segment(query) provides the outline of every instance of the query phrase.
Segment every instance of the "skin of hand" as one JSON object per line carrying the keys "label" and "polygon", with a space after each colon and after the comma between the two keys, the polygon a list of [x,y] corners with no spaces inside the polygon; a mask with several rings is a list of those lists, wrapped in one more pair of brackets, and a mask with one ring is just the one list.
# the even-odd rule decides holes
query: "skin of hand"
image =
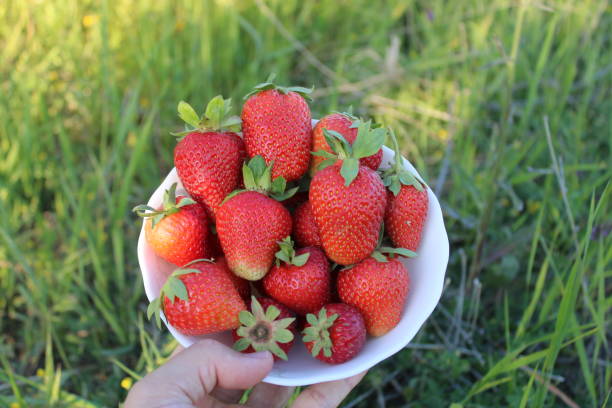
{"label": "skin of hand", "polygon": [[[285,387],[260,382],[272,370],[273,360],[272,356],[268,351],[249,354],[239,353],[214,340],[203,340],[186,349],[181,349],[172,356],[169,361],[137,382],[130,391],[123,408],[138,408],[142,407],[155,408],[185,408],[190,407],[207,408],[246,407],[238,404],[244,390],[254,387],[245,406],[249,407],[282,408],[294,392],[294,387]],[[337,407],[350,391],[356,386],[366,373],[364,372],[347,379],[312,385],[304,389],[291,406],[291,408],[328,408]]]}

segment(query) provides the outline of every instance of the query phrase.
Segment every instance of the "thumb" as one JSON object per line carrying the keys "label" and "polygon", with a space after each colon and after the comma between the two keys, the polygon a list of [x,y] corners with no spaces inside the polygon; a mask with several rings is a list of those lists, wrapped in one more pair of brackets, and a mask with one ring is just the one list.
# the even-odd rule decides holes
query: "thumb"
{"label": "thumb", "polygon": [[268,352],[245,354],[239,353],[216,341],[207,339],[199,342],[180,352],[165,364],[148,375],[135,386],[139,390],[132,390],[139,394],[148,393],[147,402],[152,396],[157,401],[179,397],[181,393],[192,401],[200,401],[204,399],[217,387],[229,389],[247,389],[260,382],[271,370],[273,363],[272,355]]}

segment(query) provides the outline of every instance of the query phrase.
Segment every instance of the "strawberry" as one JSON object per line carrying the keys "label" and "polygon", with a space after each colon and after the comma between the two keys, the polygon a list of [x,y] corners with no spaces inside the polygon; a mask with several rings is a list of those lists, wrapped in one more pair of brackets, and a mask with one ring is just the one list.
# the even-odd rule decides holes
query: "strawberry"
{"label": "strawberry", "polygon": [[203,335],[233,329],[239,326],[239,312],[247,308],[224,267],[207,260],[195,260],[181,268],[175,270],[168,278],[161,290],[160,296],[151,302],[147,310],[149,319],[155,314],[158,327],[160,326],[160,311],[162,308],[169,324],[184,335]]}
{"label": "strawberry", "polygon": [[241,297],[245,302],[245,303],[249,301],[251,291],[250,286],[248,281],[236,275],[230,270],[226,260],[223,255],[215,260],[215,263],[226,272],[232,281],[236,289]]}
{"label": "strawberry", "polygon": [[308,351],[317,359],[329,364],[339,364],[354,358],[362,349],[366,340],[366,332],[364,319],[357,309],[349,305],[341,303],[332,303],[321,308],[317,315],[313,314],[307,314],[307,324],[303,331],[303,340]]}
{"label": "strawberry", "polygon": [[191,199],[183,196],[176,197],[176,182],[165,192],[162,207],[156,210],[146,205],[138,205],[133,209],[138,215],[147,219],[145,226],[145,236],[147,241],[157,255],[171,263],[180,266],[199,258],[206,258],[211,255],[210,242],[209,222],[204,208]]}
{"label": "strawberry", "polygon": [[337,285],[338,293],[342,302],[356,307],[364,317],[368,334],[375,336],[382,336],[395,327],[400,321],[406,299],[408,294],[410,278],[406,267],[396,258],[386,258],[381,252],[406,256],[414,256],[414,253],[402,248],[392,248],[382,247],[373,253],[372,257],[367,258],[349,269],[341,270],[338,275]]}
{"label": "strawberry", "polygon": [[[332,153],[332,150],[326,140],[322,129],[332,130],[337,132],[343,136],[352,145],[357,137],[359,120],[350,113],[333,113],[322,118],[315,126],[313,130],[313,151],[324,151]],[[360,159],[360,164],[367,166],[374,170],[378,169],[382,160],[382,149],[379,149],[375,154]],[[310,165],[310,172],[311,176],[315,174],[320,163],[325,159],[319,156],[314,156]]]}
{"label": "strawberry", "polygon": [[276,264],[264,278],[263,282],[266,293],[273,298],[301,315],[318,311],[322,306],[330,301],[331,294],[330,290],[331,282],[328,262],[322,250],[311,246],[294,251],[292,239],[288,237],[279,243],[280,249],[276,254],[277,259]]}
{"label": "strawberry", "polygon": [[281,87],[272,83],[274,77],[270,77],[267,81],[256,86],[253,92],[247,95],[241,114],[243,124],[242,128],[247,152],[249,157],[261,155],[268,165],[274,163],[272,174],[273,179],[283,176],[287,182],[298,180],[308,169],[310,158],[310,151],[312,143],[311,136],[312,127],[310,110],[305,99],[312,90],[300,87]]}
{"label": "strawberry", "polygon": [[241,326],[232,332],[234,342],[233,348],[244,353],[250,353],[267,350],[273,354],[275,360],[287,360],[287,354],[294,344],[296,332],[295,314],[285,306],[269,298],[257,298],[253,297],[249,311],[241,311],[239,315]]}
{"label": "strawberry", "polygon": [[322,164],[328,166],[316,173],[310,185],[309,199],[324,251],[330,259],[339,264],[346,265],[354,264],[368,257],[375,248],[386,205],[386,192],[382,181],[377,173],[368,167],[359,164],[358,158],[370,156],[381,148],[385,133],[384,128],[371,129],[369,121],[360,124],[357,138],[352,146],[338,132],[324,130],[328,143],[339,156],[339,160],[333,164],[335,157],[327,152],[320,153],[327,158]]}
{"label": "strawberry", "polygon": [[320,239],[318,228],[315,222],[310,202],[306,201],[297,207],[293,215],[293,221],[294,235],[297,243],[301,246],[321,246],[321,237]]}
{"label": "strawberry", "polygon": [[180,102],[178,108],[179,116],[194,128],[178,135],[185,135],[179,141],[174,151],[174,161],[178,175],[184,186],[194,200],[205,206],[208,214],[214,220],[216,212],[224,198],[231,192],[236,189],[241,181],[241,167],[246,155],[243,141],[234,131],[239,129],[239,119],[235,117],[227,117],[231,106],[230,100],[223,100],[222,96],[216,96],[209,103],[203,116],[200,119],[191,106],[184,102]]}
{"label": "strawberry", "polygon": [[385,215],[385,227],[394,245],[416,251],[419,245],[428,210],[428,193],[423,183],[418,180],[414,175],[404,168],[400,148],[395,136],[391,131],[391,136],[394,143],[395,153],[394,162],[392,166],[383,173],[383,181],[389,190]]}
{"label": "strawberry", "polygon": [[243,166],[243,173],[246,190],[239,190],[229,195],[217,212],[217,232],[228,264],[231,270],[240,277],[250,280],[258,280],[263,278],[273,264],[275,252],[278,251],[278,242],[291,233],[292,222],[290,213],[278,200],[286,199],[289,195],[294,194],[297,189],[296,187],[285,193],[285,181],[283,177],[279,177],[272,182],[271,177],[271,166],[266,167],[264,160],[261,156],[257,156]]}

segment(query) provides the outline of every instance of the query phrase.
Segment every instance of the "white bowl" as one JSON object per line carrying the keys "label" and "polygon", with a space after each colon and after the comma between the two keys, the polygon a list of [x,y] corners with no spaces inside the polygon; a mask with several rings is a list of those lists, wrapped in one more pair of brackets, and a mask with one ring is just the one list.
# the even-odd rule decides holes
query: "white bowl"
{"label": "white bowl", "polygon": [[[286,386],[299,386],[342,379],[352,376],[370,368],[404,348],[413,338],[437,305],[442,293],[444,278],[449,256],[449,243],[442,216],[440,205],[434,193],[428,187],[429,209],[417,258],[402,260],[410,273],[411,281],[409,293],[402,318],[398,325],[386,335],[376,338],[369,337],[364,347],[358,355],[350,361],[337,365],[328,365],[313,358],[307,351],[302,341],[298,338],[288,356],[288,361],[278,361],[263,382]],[[147,297],[150,301],[157,297],[166,278],[176,267],[159,258],[146,242],[143,223],[138,242],[138,257]],[[213,338],[231,347],[232,340],[229,332],[205,336],[185,336],[168,324],[162,314],[162,319],[172,334],[182,346],[187,347],[202,338]],[[187,195],[177,175],[174,167],[148,201],[148,205],[155,208],[161,205],[164,191],[174,183],[178,183],[177,193]],[[394,156],[394,151],[384,146],[382,168],[388,167]],[[404,166],[414,174],[419,174],[405,158]]]}

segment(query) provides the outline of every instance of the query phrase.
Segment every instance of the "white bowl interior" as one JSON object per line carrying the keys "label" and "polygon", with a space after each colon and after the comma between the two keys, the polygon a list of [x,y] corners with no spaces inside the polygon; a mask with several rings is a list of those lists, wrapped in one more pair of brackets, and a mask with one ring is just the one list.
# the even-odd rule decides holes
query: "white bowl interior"
{"label": "white bowl interior", "polygon": [[[435,308],[441,296],[449,254],[449,243],[442,216],[440,205],[434,193],[428,187],[429,209],[417,258],[402,260],[410,273],[411,287],[401,321],[393,330],[381,337],[368,339],[364,348],[354,359],[340,365],[329,365],[321,362],[310,356],[302,342],[298,338],[290,353],[288,361],[276,362],[273,369],[263,381],[268,383],[287,386],[305,385],[342,379],[359,373],[370,368],[399,351],[409,343]],[[143,221],[138,243],[138,258],[143,277],[146,295],[150,301],[157,297],[166,278],[176,267],[159,258],[148,245],[145,238]],[[164,191],[174,183],[178,183],[177,193],[187,196],[174,167],[148,201],[148,205],[155,208],[161,205]],[[197,337],[182,335],[164,320],[167,327],[180,344],[186,347],[203,338],[213,338],[231,347],[232,341],[229,332]],[[388,168],[395,152],[383,145],[384,154],[381,168]],[[419,174],[408,161],[403,159],[404,166],[414,174]]]}

